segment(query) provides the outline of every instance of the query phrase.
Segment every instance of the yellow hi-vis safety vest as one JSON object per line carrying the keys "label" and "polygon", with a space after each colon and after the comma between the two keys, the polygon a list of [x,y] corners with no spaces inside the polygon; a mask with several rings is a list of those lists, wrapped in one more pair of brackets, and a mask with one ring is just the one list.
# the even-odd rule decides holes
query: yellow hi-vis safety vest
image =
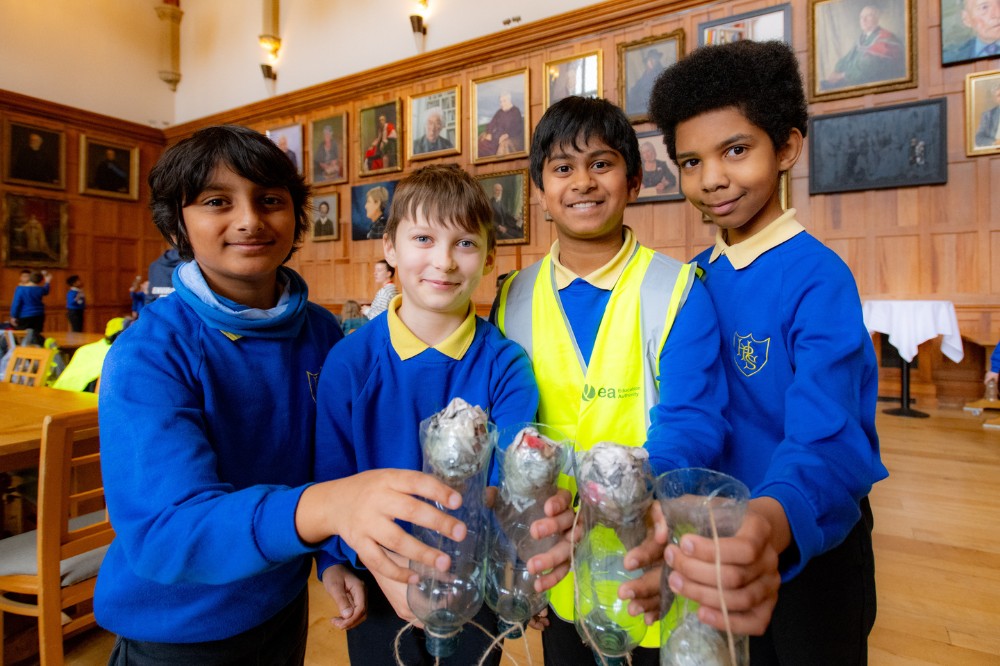
{"label": "yellow hi-vis safety vest", "polygon": [[[585,363],[560,302],[550,255],[512,276],[502,287],[497,310],[497,324],[506,337],[519,343],[530,356],[540,391],[538,421],[558,429],[575,442],[577,451],[587,450],[602,440],[640,447],[645,442],[651,408],[659,402],[659,357],[675,318],[689,293],[695,277],[694,265],[682,263],[638,245],[611,293],[599,328],[589,364]],[[561,619],[573,622],[573,577],[571,573],[550,592],[550,603]],[[648,629],[641,646],[656,647],[660,644],[659,622]],[[575,492],[575,483],[566,476],[560,484]]]}

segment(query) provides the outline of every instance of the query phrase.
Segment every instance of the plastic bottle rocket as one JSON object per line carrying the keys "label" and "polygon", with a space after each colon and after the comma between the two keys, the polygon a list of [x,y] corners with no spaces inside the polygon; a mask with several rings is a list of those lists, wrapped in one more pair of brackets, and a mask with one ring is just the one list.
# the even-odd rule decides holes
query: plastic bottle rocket
{"label": "plastic bottle rocket", "polygon": [[501,631],[511,638],[518,638],[522,633],[514,627],[523,627],[534,616],[547,606],[548,593],[535,591],[536,575],[528,572],[527,563],[530,558],[551,549],[563,535],[556,534],[540,540],[531,537],[530,525],[544,516],[544,503],[558,491],[558,477],[571,453],[571,447],[560,432],[540,424],[522,424],[500,432],[500,485],[493,515],[494,525],[491,531],[486,580],[486,603],[497,613]]}
{"label": "plastic bottle rocket", "polygon": [[449,571],[442,572],[411,560],[410,565],[420,578],[407,586],[407,601],[411,610],[425,627],[427,651],[434,656],[442,659],[454,653],[462,626],[475,616],[483,605],[488,522],[484,499],[488,465],[496,437],[496,430],[479,407],[474,407],[456,397],[444,410],[421,422],[420,435],[423,458],[423,471],[433,475],[462,495],[462,506],[454,511],[437,505],[442,510],[463,521],[467,528],[467,535],[462,541],[456,542],[432,530],[413,526],[413,536],[451,556]]}
{"label": "plastic bottle rocket", "polygon": [[644,516],[652,500],[652,476],[646,451],[640,447],[629,447],[602,441],[577,457],[577,483],[580,499],[579,525],[584,532],[574,551],[576,598],[575,624],[579,634],[594,650],[597,662],[613,666],[626,663],[626,657],[644,638],[647,628],[641,614],[636,618],[628,613],[628,601],[617,598],[620,584],[641,576],[643,571],[629,571],[624,565],[625,554],[643,541],[646,535]]}

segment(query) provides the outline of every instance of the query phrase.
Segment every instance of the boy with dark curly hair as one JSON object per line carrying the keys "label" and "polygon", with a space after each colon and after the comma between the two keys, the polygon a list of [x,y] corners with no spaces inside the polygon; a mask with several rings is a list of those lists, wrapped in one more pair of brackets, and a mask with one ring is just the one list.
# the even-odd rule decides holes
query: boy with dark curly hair
{"label": "boy with dark curly hair", "polygon": [[[744,481],[752,490],[751,508],[769,518],[771,546],[778,552],[782,582],[769,627],[763,636],[750,638],[752,664],[866,664],[867,638],[875,619],[874,563],[871,543],[872,515],[867,496],[873,484],[888,475],[880,459],[875,420],[878,370],[871,341],[863,323],[859,294],[849,267],[798,223],[794,209],[783,211],[779,197],[779,178],[797,162],[807,128],[807,107],[795,54],[783,42],[742,42],[702,48],[666,70],[654,84],[649,115],[662,131],[670,157],[679,165],[683,195],[718,227],[715,245],[696,256],[721,325],[732,429],[717,468]],[[670,583],[685,582],[687,574],[715,561],[712,541],[688,535],[665,555],[678,575]]]}

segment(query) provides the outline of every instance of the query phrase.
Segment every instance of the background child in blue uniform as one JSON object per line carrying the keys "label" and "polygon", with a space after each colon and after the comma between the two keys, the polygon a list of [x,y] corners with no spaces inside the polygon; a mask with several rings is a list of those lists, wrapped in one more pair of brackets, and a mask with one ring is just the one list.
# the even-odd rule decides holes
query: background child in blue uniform
{"label": "background child in blue uniform", "polygon": [[[485,410],[499,428],[535,419],[538,396],[529,361],[520,346],[503,338],[493,326],[477,317],[471,298],[482,277],[492,270],[496,253],[491,204],[475,179],[457,167],[438,165],[418,169],[397,184],[383,242],[386,260],[396,269],[402,293],[391,300],[386,316],[377,317],[339,343],[328,355],[318,385],[316,479],[338,478],[365,470],[389,467],[420,470],[422,461],[418,430],[420,422],[441,410],[456,396]],[[406,601],[406,585],[373,571],[358,571],[368,583],[367,621],[347,633],[352,664],[394,665],[393,642],[400,629],[413,618]],[[351,592],[329,577],[328,565],[341,560],[373,569],[364,554],[355,554],[350,547],[339,547],[321,555],[317,565],[329,593],[339,603]],[[476,628],[463,631],[456,652],[440,663],[465,666],[478,663],[492,640]],[[535,525],[547,534],[568,529],[572,521],[567,492],[549,501],[549,517]],[[404,664],[435,663],[425,648],[422,630],[404,633],[400,648]],[[486,606],[473,620],[495,635],[497,631],[495,615]],[[536,572],[552,568],[557,561],[542,559],[533,562]],[[547,579],[552,585],[568,568],[560,566]],[[499,663],[499,651],[495,649],[488,663]],[[561,558],[568,564],[568,541]],[[402,563],[398,555],[386,553]]]}
{"label": "background child in blue uniform", "polygon": [[[669,154],[680,167],[682,193],[718,227],[715,246],[696,256],[720,321],[732,432],[717,468],[744,481],[752,490],[751,508],[769,517],[771,548],[778,553],[782,583],[767,633],[751,639],[751,662],[757,664],[848,666],[867,662],[867,638],[875,618],[874,566],[871,541],[872,517],[867,497],[872,484],[888,475],[880,460],[875,418],[878,370],[871,340],[862,320],[861,304],[853,276],[842,260],[803,229],[792,210],[781,210],[778,179],[797,162],[807,127],[807,107],[795,54],[783,42],[744,42],[701,48],[665,71],[654,86],[649,114],[663,132]],[[681,548],[669,546],[667,556],[677,570],[670,582],[691,589],[690,574],[715,558],[711,541],[685,535]],[[732,566],[750,534],[746,529],[725,545],[721,555]],[[746,568],[750,572],[774,556],[764,547]]]}
{"label": "background child in blue uniform", "polygon": [[27,283],[18,285],[15,289],[10,312],[11,323],[15,328],[23,330],[32,329],[40,339],[43,334],[45,315],[44,297],[48,295],[50,290],[51,275],[46,270],[40,271],[31,271]]}
{"label": "background child in blue uniform", "polygon": [[[298,275],[284,266],[308,228],[307,185],[277,147],[265,137],[247,128],[227,126],[206,128],[168,149],[149,175],[154,222],[184,260],[173,274],[174,295],[153,303],[110,349],[103,368],[100,405],[101,453],[108,508],[116,534],[99,571],[94,603],[99,624],[118,635],[110,664],[302,664],[307,632],[307,580],[314,552],[334,533],[366,554],[386,542],[408,557],[445,569],[447,557],[418,543],[393,522],[399,515],[462,538],[464,526],[408,493],[416,493],[453,506],[461,498],[429,476],[410,471],[382,470],[332,482],[311,484],[316,380],[327,351],[344,336],[330,312],[307,301],[307,287]],[[407,570],[373,558],[382,575],[406,580]]]}
{"label": "background child in blue uniform", "polygon": [[83,280],[77,275],[71,275],[67,280],[68,289],[66,299],[66,316],[72,332],[83,332],[83,326],[85,303],[85,295],[83,289]]}

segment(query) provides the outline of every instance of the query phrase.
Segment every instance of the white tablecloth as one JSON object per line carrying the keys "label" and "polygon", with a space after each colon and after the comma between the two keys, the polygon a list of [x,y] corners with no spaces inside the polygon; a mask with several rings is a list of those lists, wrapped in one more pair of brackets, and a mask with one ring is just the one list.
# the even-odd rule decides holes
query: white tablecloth
{"label": "white tablecloth", "polygon": [[956,363],[963,359],[964,351],[954,306],[950,301],[871,300],[862,302],[864,322],[869,332],[887,333],[889,342],[894,346],[905,361],[911,362],[918,352],[918,345],[939,335],[943,336],[941,344],[942,353]]}

